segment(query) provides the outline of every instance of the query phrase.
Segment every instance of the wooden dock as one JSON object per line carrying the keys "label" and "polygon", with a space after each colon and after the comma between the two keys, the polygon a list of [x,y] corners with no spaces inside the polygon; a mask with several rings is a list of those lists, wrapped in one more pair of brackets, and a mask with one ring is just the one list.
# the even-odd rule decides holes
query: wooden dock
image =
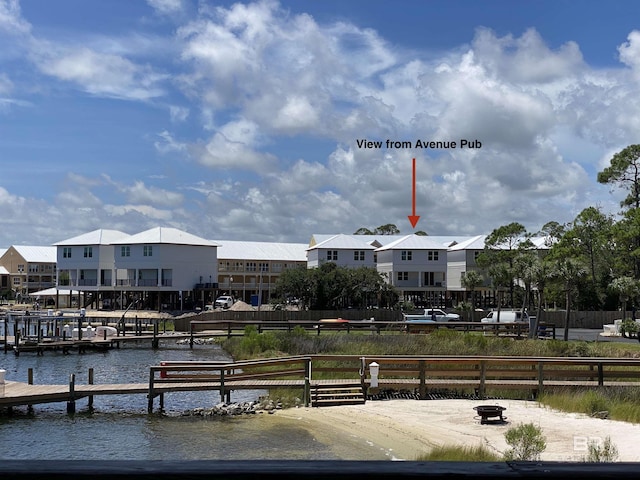
{"label": "wooden dock", "polygon": [[68,339],[57,337],[39,338],[19,338],[17,345],[14,336],[0,337],[0,341],[4,346],[5,353],[11,349],[17,355],[23,352],[34,352],[38,355],[42,355],[46,351],[59,351],[65,355],[75,351],[82,353],[93,350],[103,350],[113,348],[120,348],[122,344],[146,342],[153,348],[159,348],[160,341],[187,341],[192,348],[197,338],[208,338],[227,335],[223,332],[203,332],[156,334],[147,331],[147,333],[112,336],[77,340]]}
{"label": "wooden dock", "polygon": [[[113,384],[93,384],[93,373],[90,369],[89,384],[78,386],[72,373],[68,385],[32,385],[32,371],[29,383],[9,381],[0,386],[0,408],[56,402],[67,402],[67,410],[74,413],[76,400],[88,397],[90,407],[94,396],[147,394],[149,414],[153,412],[155,398],[159,397],[162,411],[164,393],[187,391],[218,391],[222,400],[230,401],[230,392],[237,390],[267,390],[277,388],[301,389],[305,406],[313,403],[312,392],[322,390],[322,386],[348,386],[352,395],[354,386],[360,385],[365,395],[381,389],[414,390],[423,400],[431,389],[473,390],[483,399],[489,389],[530,391],[536,395],[553,388],[640,388],[640,359],[584,357],[504,357],[482,356],[390,356],[312,355],[234,362],[163,362],[159,365],[149,367],[149,383]],[[377,375],[374,382],[372,364],[377,364]],[[317,378],[312,378],[312,370]]]}

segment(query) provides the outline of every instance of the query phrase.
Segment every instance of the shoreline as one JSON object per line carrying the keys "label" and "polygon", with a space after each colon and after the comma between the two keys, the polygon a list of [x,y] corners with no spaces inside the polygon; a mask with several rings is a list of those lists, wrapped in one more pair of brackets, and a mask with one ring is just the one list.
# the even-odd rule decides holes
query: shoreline
{"label": "shoreline", "polygon": [[[588,442],[600,443],[609,437],[618,451],[617,462],[640,462],[640,425],[592,417],[582,414],[559,412],[533,401],[515,400],[482,401],[470,400],[401,400],[369,401],[361,405],[326,407],[301,407],[279,410],[275,414],[307,429],[318,441],[333,446],[335,452],[344,460],[370,460],[381,459],[414,461],[434,447],[456,445],[471,447],[482,445],[500,456],[509,448],[504,436],[508,429],[522,423],[532,423],[541,428],[547,446],[540,459],[544,461],[581,462],[588,455]],[[482,424],[472,407],[485,404],[506,406],[504,423]]]}

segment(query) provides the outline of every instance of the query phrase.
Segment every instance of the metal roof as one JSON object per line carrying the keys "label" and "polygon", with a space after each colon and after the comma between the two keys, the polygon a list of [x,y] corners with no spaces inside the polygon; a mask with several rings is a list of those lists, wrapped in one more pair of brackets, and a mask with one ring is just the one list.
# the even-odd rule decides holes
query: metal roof
{"label": "metal roof", "polygon": [[66,240],[61,241],[53,244],[55,246],[63,246],[67,245],[71,246],[80,245],[106,245],[124,237],[128,237],[129,235],[123,232],[116,230],[102,229],[98,229]]}
{"label": "metal roof", "polygon": [[407,235],[395,241],[376,249],[376,251],[383,251],[395,249],[431,250],[446,250],[448,245],[443,243],[441,238],[411,234],[412,235]]}
{"label": "metal roof", "polygon": [[297,262],[307,262],[306,250],[308,245],[297,243],[277,243],[246,241],[228,241],[219,241],[219,246],[217,252],[217,259],[257,260],[286,261]]}
{"label": "metal roof", "polygon": [[[465,241],[459,243],[451,247],[450,250],[454,251],[457,250],[483,250],[485,247],[485,241],[488,235],[477,235],[479,236],[472,237]],[[531,237],[529,239],[536,249],[548,249],[549,247],[546,242],[548,237]]]}
{"label": "metal roof", "polygon": [[31,246],[15,245],[12,246],[25,261],[29,263],[56,263],[57,259],[57,251],[56,247],[48,246]]}
{"label": "metal roof", "polygon": [[109,243],[112,244],[128,245],[137,244],[167,244],[217,247],[219,244],[171,227],[157,227],[129,236],[120,238]]}
{"label": "metal roof", "polygon": [[373,249],[377,248],[371,245],[363,238],[365,236],[355,235],[336,234],[314,245],[307,248],[307,250],[311,250],[320,248],[341,249],[375,250]]}

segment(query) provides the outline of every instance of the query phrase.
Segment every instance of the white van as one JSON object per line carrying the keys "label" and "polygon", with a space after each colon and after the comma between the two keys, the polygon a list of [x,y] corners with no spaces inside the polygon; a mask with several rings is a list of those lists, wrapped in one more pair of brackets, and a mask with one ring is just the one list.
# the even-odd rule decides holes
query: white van
{"label": "white van", "polygon": [[[516,322],[529,323],[529,318],[527,312],[518,311],[502,310],[501,309],[499,317],[499,323],[512,323]],[[496,323],[498,320],[498,311],[490,311],[486,317],[481,319],[481,323]]]}

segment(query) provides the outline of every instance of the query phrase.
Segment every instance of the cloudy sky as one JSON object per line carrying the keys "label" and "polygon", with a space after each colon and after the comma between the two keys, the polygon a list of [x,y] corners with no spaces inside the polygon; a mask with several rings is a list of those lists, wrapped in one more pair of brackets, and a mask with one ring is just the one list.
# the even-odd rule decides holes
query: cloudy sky
{"label": "cloudy sky", "polygon": [[[404,234],[414,231],[407,217],[412,213],[412,159],[416,158],[416,229],[434,235],[483,234],[516,220],[535,233],[547,221],[569,222],[586,206],[600,206],[605,212],[617,212],[621,194],[597,183],[596,176],[616,151],[640,141],[640,15],[640,3],[633,1],[482,1],[270,0],[242,3],[207,0],[0,0],[0,245],[47,245],[101,227],[134,233],[157,226],[175,227],[208,239],[308,242],[312,233],[348,233],[393,222]],[[449,148],[416,148],[417,141],[448,142]],[[381,148],[364,148],[364,140],[383,143]]]}

